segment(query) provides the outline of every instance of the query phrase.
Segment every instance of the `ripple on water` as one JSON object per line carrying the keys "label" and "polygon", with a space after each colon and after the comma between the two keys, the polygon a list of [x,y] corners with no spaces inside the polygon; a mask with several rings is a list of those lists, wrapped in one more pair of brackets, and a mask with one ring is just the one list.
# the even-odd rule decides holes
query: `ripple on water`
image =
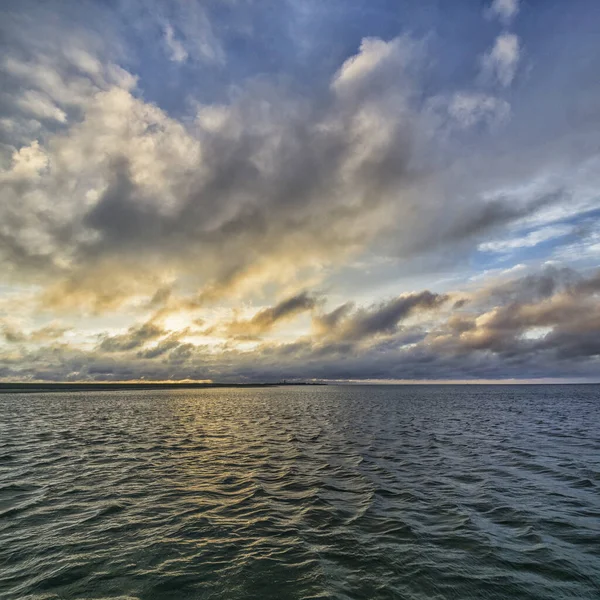
{"label": "ripple on water", "polygon": [[118,598],[128,600],[199,598],[288,598],[301,599],[600,598],[600,388],[596,386],[329,387],[60,393],[0,395],[0,597],[8,599]]}

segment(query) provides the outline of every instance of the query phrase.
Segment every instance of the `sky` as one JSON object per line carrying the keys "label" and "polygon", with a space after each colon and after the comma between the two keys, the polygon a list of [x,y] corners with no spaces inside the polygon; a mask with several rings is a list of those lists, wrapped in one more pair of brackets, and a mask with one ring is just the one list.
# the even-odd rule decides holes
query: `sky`
{"label": "sky", "polygon": [[250,382],[289,380],[381,381],[600,380],[600,41],[597,35],[600,4],[594,0],[418,0],[2,0],[0,13],[0,381],[200,380]]}

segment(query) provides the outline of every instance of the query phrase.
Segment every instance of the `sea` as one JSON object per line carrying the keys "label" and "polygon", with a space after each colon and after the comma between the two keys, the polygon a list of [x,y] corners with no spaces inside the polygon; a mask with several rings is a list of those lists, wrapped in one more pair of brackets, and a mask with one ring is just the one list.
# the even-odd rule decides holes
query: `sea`
{"label": "sea", "polygon": [[0,394],[0,599],[305,599],[529,599],[600,599],[600,385],[292,386],[287,387],[30,392]]}

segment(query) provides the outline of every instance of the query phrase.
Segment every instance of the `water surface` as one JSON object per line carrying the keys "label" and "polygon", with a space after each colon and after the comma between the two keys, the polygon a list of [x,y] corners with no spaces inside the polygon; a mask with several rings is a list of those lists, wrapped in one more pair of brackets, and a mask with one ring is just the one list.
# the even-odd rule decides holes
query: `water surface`
{"label": "water surface", "polygon": [[600,386],[381,386],[33,393],[0,395],[0,598],[39,598],[236,599],[265,598],[548,599],[600,597]]}

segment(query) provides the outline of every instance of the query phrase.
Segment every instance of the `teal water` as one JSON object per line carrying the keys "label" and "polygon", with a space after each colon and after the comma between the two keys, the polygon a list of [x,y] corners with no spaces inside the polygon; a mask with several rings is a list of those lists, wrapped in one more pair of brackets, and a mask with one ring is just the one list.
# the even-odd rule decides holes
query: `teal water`
{"label": "teal water", "polygon": [[503,599],[600,599],[600,386],[384,386],[326,387],[0,394],[0,597],[7,599],[127,598],[148,599],[325,599]]}

